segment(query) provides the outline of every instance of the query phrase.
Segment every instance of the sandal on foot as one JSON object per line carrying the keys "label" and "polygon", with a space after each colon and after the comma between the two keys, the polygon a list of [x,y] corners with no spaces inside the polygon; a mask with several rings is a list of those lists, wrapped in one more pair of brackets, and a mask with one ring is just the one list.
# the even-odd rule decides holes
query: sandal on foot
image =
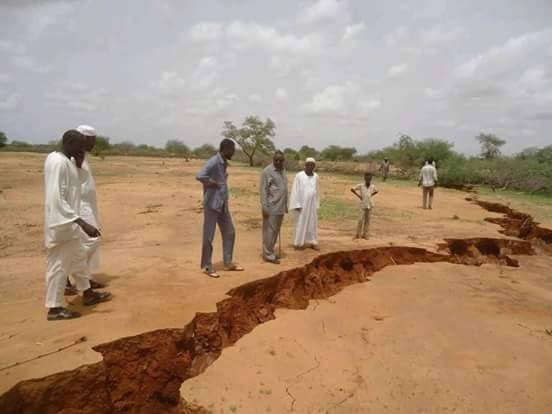
{"label": "sandal on foot", "polygon": [[61,320],[65,320],[77,318],[81,316],[82,315],[78,312],[74,311],[64,308],[60,308],[60,310],[53,312],[48,312],[47,316],[47,320],[50,321]]}
{"label": "sandal on foot", "polygon": [[90,280],[90,285],[91,289],[102,289],[106,287],[106,285],[102,283],[92,280]]}
{"label": "sandal on foot", "polygon": [[242,271],[245,269],[236,263],[229,263],[231,264],[224,265],[224,270],[227,271]]}
{"label": "sandal on foot", "polygon": [[205,269],[203,273],[209,276],[210,277],[214,278],[218,278],[221,276],[214,270]]}
{"label": "sandal on foot", "polygon": [[83,304],[86,306],[90,306],[104,302],[111,301],[112,297],[111,293],[107,292],[97,292],[93,291],[85,296],[83,296]]}

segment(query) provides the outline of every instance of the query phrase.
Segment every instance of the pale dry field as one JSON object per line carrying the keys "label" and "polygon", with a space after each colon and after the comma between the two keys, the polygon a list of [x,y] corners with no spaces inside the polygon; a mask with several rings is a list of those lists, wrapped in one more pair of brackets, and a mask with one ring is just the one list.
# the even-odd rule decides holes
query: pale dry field
{"label": "pale dry field", "polygon": [[[552,337],[544,331],[552,328],[552,256],[519,256],[520,269],[488,265],[473,267],[441,263],[386,267],[368,283],[352,286],[326,301],[313,302],[306,311],[280,310],[276,320],[261,325],[224,353],[204,374],[183,384],[182,395],[216,413],[286,413],[445,412],[506,413],[552,413]],[[47,322],[43,305],[45,258],[42,246],[43,195],[41,170],[45,155],[0,153],[0,393],[24,379],[35,378],[98,361],[101,357],[90,347],[121,337],[162,328],[185,326],[197,311],[210,312],[232,287],[310,262],[318,254],[313,251],[294,251],[291,247],[291,220],[287,216],[282,233],[284,256],[281,266],[263,263],[260,256],[260,218],[257,190],[260,170],[237,166],[230,166],[231,207],[237,231],[236,258],[247,270],[240,273],[223,273],[218,281],[203,276],[199,268],[201,241],[201,187],[194,177],[202,162],[171,159],[112,157],[90,160],[97,180],[103,236],[101,279],[108,282],[114,301],[91,308],[82,308],[79,297],[69,299],[85,316],[73,321]],[[437,188],[434,210],[421,210],[421,190],[401,183],[375,181],[379,188],[369,241],[352,241],[356,216],[356,201],[348,189],[360,179],[322,174],[322,207],[319,233],[322,253],[375,246],[406,245],[434,249],[444,237],[502,237],[497,226],[484,221],[485,217],[498,216],[465,201],[466,193]],[[6,370],[1,368],[66,346],[84,335],[87,341],[68,349]],[[551,228],[552,206],[535,206],[530,212]],[[220,237],[216,237],[214,258],[220,259]],[[522,208],[521,202],[514,200],[511,207]]]}

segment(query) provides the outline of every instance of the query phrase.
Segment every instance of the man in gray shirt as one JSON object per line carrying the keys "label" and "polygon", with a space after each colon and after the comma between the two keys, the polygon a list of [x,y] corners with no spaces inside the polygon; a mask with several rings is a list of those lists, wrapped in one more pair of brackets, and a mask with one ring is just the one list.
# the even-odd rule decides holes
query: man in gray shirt
{"label": "man in gray shirt", "polygon": [[223,248],[224,270],[231,271],[243,271],[242,267],[232,261],[235,237],[235,231],[228,205],[229,195],[227,181],[227,166],[235,151],[235,143],[229,139],[223,139],[220,144],[219,152],[208,160],[195,178],[203,184],[203,199],[204,217],[201,267],[208,276],[218,278],[219,276],[212,264],[212,246],[216,225],[218,224],[222,236]]}
{"label": "man in gray shirt", "polygon": [[265,261],[278,264],[280,259],[274,254],[274,247],[279,234],[284,215],[288,211],[287,206],[287,201],[288,197],[287,190],[287,179],[284,167],[285,158],[283,152],[275,151],[273,158],[273,163],[267,166],[262,173],[260,183],[260,193],[263,221],[263,257]]}

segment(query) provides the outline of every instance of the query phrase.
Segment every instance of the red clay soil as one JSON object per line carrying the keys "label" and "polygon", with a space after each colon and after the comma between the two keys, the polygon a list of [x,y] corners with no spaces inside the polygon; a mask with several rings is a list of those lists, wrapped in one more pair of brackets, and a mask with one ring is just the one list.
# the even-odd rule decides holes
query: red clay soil
{"label": "red clay soil", "polygon": [[102,362],[38,379],[20,382],[0,397],[0,412],[4,414],[45,414],[170,413],[203,413],[201,408],[194,409],[180,401],[180,386],[186,379],[199,375],[220,356],[223,349],[233,344],[260,324],[275,318],[274,311],[279,308],[305,309],[311,299],[322,299],[330,297],[349,285],[367,281],[376,272],[389,265],[405,265],[423,262],[445,262],[476,266],[489,262],[515,266],[519,265],[508,254],[533,254],[531,244],[526,241],[480,238],[476,239],[449,239],[439,247],[443,253],[434,253],[421,248],[407,247],[384,247],[326,254],[320,256],[305,266],[282,272],[272,277],[247,283],[228,292],[229,298],[217,303],[217,312],[197,313],[193,320],[182,329],[164,329],[121,339],[94,347],[104,357]]}
{"label": "red clay soil", "polygon": [[497,213],[501,213],[506,216],[502,218],[487,218],[484,220],[499,225],[504,229],[500,232],[506,235],[520,238],[526,240],[539,240],[549,245],[552,244],[552,230],[545,228],[539,226],[539,223],[534,221],[533,217],[528,214],[517,211],[505,205],[498,203],[488,202],[470,198],[466,198],[467,201],[472,201],[488,211]]}

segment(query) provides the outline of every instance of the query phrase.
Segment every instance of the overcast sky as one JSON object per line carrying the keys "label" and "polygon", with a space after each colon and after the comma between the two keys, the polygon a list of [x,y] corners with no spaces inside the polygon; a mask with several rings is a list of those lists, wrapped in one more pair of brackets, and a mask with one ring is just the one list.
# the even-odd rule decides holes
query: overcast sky
{"label": "overcast sky", "polygon": [[0,128],[12,139],[22,139],[37,143],[60,137],[65,130],[85,122],[116,142],[125,140],[161,146],[169,139],[179,139],[194,147],[204,142],[218,143],[224,120],[239,122],[249,113],[272,118],[277,126],[275,141],[278,147],[310,145],[320,148],[330,144],[354,146],[362,152],[391,144],[401,132],[417,138],[437,137],[451,140],[459,151],[473,153],[479,151],[474,136],[483,131],[495,133],[508,141],[505,151],[510,153],[532,146],[552,145],[552,0],[428,0],[418,1],[396,0],[277,0],[119,0],[0,0]]}

